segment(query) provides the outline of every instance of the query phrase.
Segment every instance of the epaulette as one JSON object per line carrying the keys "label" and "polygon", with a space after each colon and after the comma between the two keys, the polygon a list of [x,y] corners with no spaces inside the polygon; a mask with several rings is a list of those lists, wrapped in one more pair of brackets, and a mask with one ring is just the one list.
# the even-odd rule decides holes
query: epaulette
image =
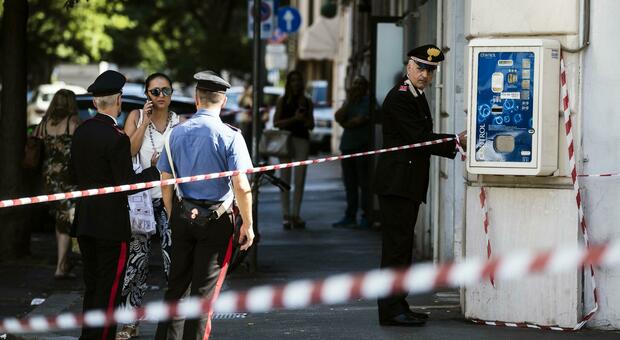
{"label": "epaulette", "polygon": [[399,88],[399,91],[403,92],[407,92],[408,90],[408,86],[405,84],[401,84]]}
{"label": "epaulette", "polygon": [[233,130],[233,131],[238,132],[240,131],[240,129],[234,126],[227,123],[223,123],[227,126]]}

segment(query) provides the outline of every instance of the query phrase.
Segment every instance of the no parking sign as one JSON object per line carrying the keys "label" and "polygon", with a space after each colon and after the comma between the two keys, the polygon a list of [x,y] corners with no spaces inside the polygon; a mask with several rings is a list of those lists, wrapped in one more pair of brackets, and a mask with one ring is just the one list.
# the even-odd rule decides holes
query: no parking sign
{"label": "no parking sign", "polygon": [[[274,29],[274,0],[262,0],[260,7],[260,23],[261,30],[260,34],[262,39],[269,39],[273,35]],[[248,36],[251,40],[254,35],[254,19],[256,15],[254,13],[254,0],[248,0]]]}

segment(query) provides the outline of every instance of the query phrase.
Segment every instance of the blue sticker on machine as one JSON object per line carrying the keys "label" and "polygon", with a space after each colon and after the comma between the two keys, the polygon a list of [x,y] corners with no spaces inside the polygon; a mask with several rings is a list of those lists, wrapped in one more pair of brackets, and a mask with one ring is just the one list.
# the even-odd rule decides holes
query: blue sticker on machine
{"label": "blue sticker on machine", "polygon": [[534,52],[480,52],[478,56],[476,133],[475,158],[477,162],[511,162],[528,163],[532,161],[533,115],[533,83],[535,60]]}

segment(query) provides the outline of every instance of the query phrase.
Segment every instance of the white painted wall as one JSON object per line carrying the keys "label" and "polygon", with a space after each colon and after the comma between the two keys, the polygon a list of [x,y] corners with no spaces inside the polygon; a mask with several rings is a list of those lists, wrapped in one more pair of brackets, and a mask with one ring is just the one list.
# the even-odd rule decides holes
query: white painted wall
{"label": "white painted wall", "polygon": [[[465,4],[460,0],[444,0],[444,46],[450,48],[445,54],[445,60],[442,64],[442,79],[437,81],[441,81],[443,85],[443,96],[440,109],[443,113],[440,120],[435,123],[438,131],[449,133],[457,133],[466,129],[466,114],[464,110],[465,93],[464,88],[466,75],[464,62],[466,41],[464,35]],[[439,242],[440,246],[439,261],[449,261],[455,258],[460,258],[464,244],[465,212],[465,164],[458,157],[453,160],[439,158],[439,169],[440,173],[439,182]]]}
{"label": "white painted wall", "polygon": [[[618,35],[620,31],[620,22],[616,19],[620,11],[620,0],[592,0],[591,5],[591,45],[584,53],[582,69],[583,79],[581,118],[582,130],[582,168],[584,173],[620,172],[620,110],[617,104],[620,87],[620,69],[617,65],[620,54],[620,44],[618,44]],[[584,209],[590,230],[592,241],[597,242],[620,238],[620,228],[617,224],[620,218],[620,179],[616,178],[586,178],[581,181],[584,192]],[[598,270],[596,279],[600,295],[600,310],[589,324],[597,328],[620,329],[620,267]],[[588,307],[593,304],[591,288],[586,288],[586,300]]]}
{"label": "white painted wall", "polygon": [[[492,187],[487,189],[490,225],[489,232],[493,254],[498,255],[527,249],[535,251],[565,245],[574,245],[578,243],[577,215],[568,212],[573,210],[574,196],[572,189],[521,189]],[[519,322],[524,321],[547,325],[573,326],[579,321],[580,313],[579,303],[580,297],[580,270],[576,269],[565,274],[534,277],[516,281],[495,281],[496,287],[492,286],[488,280],[474,287],[465,289],[465,304],[464,313],[467,318],[473,318]],[[486,258],[486,242],[478,196],[480,191],[480,187],[470,186],[467,190],[467,222],[465,258]]]}

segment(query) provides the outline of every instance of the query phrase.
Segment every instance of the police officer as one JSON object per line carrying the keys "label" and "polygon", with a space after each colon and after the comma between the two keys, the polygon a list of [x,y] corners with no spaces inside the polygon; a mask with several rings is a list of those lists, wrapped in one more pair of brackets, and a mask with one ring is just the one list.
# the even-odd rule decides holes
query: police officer
{"label": "police officer", "polygon": [[[420,203],[425,202],[429,180],[430,155],[435,155],[451,158],[455,158],[456,150],[455,141],[430,146],[381,154],[377,166],[375,186],[379,199],[382,234],[382,250],[381,267],[406,267],[412,264],[414,229]],[[451,137],[455,135],[439,134],[433,133],[433,121],[427,100],[423,89],[432,82],[433,74],[438,64],[445,58],[439,47],[432,45],[424,45],[408,51],[407,74],[387,95],[383,104],[383,147],[386,148]],[[406,293],[378,300],[380,325],[409,326],[423,326],[428,315],[411,311],[406,300]],[[459,134],[462,146],[466,146],[466,133]]]}
{"label": "police officer", "polygon": [[[71,147],[71,165],[77,185],[80,190],[159,180],[160,174],[156,167],[151,166],[138,175],[134,173],[131,159],[129,138],[117,124],[117,119],[121,109],[121,90],[125,82],[125,76],[115,71],[105,71],[87,88],[94,96],[93,102],[98,113],[75,129]],[[74,223],[74,232],[77,236],[84,265],[84,276],[85,290],[82,310],[101,309],[109,312],[119,305],[128,250],[127,246],[131,236],[128,209],[127,192],[106,195],[86,197],[77,201]],[[116,324],[100,328],[83,328],[80,339],[114,339],[116,332]],[[153,166],[156,162],[156,158],[151,161]]]}
{"label": "police officer", "polygon": [[[210,298],[221,288],[216,286],[219,276],[226,274],[222,272],[227,252],[231,250],[234,219],[231,209],[232,198],[236,199],[243,222],[240,231],[239,242],[242,250],[249,248],[254,238],[251,209],[252,203],[251,189],[246,174],[231,177],[180,184],[174,195],[170,188],[162,191],[163,199],[173,207],[170,218],[172,237],[171,270],[165,300],[172,301],[180,299],[190,287],[189,295]],[[222,122],[219,115],[227,100],[225,93],[231,85],[212,71],[204,71],[193,75],[197,82],[195,97],[197,112],[192,118],[174,128],[158,163],[163,179],[252,168],[252,164],[247,147],[239,130]],[[202,339],[211,320],[207,317],[199,320],[186,320],[183,327],[180,322],[161,322],[157,327],[156,339],[176,339],[181,337],[185,339]]]}

